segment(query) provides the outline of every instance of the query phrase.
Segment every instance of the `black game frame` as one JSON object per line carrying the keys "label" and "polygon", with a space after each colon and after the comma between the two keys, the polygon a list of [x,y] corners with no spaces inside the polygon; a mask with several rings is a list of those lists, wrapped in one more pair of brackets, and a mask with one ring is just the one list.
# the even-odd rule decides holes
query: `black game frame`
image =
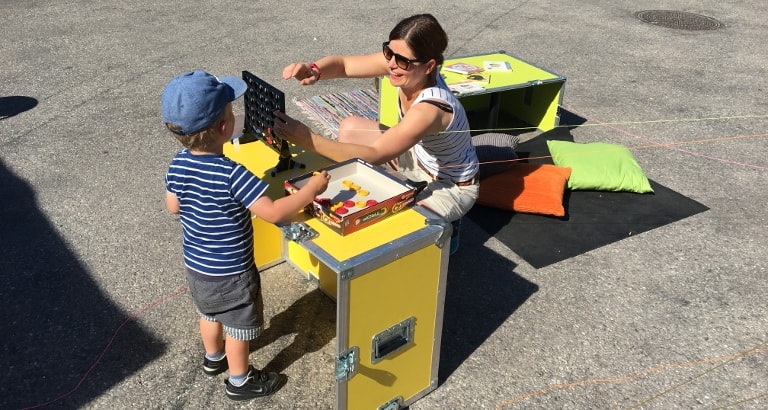
{"label": "black game frame", "polygon": [[282,171],[293,169],[297,167],[305,169],[305,165],[294,161],[290,149],[290,143],[276,136],[273,129],[274,121],[274,111],[279,110],[285,113],[285,93],[251,73],[243,70],[242,77],[248,87],[244,95],[244,107],[245,113],[243,135],[240,142],[246,143],[257,140],[261,140],[279,154],[278,163],[271,172],[272,177]]}

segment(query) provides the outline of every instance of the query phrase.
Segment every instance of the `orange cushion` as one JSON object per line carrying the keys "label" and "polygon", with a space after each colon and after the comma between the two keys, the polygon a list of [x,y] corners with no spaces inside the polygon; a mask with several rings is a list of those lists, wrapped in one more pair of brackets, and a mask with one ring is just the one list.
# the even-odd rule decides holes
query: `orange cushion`
{"label": "orange cushion", "polygon": [[477,204],[524,213],[540,214],[561,217],[565,215],[565,210],[563,204],[563,197],[569,176],[571,172],[571,168],[562,167],[546,164],[515,163],[511,168],[500,173],[487,177],[481,181]]}

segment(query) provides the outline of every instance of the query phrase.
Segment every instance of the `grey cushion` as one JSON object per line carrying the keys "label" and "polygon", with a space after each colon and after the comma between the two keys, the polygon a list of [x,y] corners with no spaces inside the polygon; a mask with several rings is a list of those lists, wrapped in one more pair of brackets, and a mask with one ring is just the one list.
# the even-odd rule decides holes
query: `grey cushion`
{"label": "grey cushion", "polygon": [[501,133],[483,133],[472,137],[473,143],[475,147],[480,164],[479,171],[479,175],[480,179],[490,176],[508,169],[518,157],[516,151],[519,140],[518,136]]}

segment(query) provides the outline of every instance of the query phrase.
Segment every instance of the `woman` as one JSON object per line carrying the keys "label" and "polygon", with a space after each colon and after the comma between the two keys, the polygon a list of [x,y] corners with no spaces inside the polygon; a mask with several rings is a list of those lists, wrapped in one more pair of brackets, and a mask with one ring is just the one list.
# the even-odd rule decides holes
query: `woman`
{"label": "woman", "polygon": [[383,43],[381,53],[351,56],[328,56],[311,63],[292,63],[283,70],[284,79],[296,78],[303,85],[310,85],[322,80],[337,78],[372,78],[388,75],[393,86],[398,88],[400,122],[389,128],[367,118],[349,117],[341,122],[337,141],[330,140],[311,131],[307,126],[280,112],[276,112],[275,130],[278,136],[339,162],[352,158],[359,158],[374,164],[389,164],[411,181],[426,181],[429,185],[417,196],[417,202],[451,222],[457,221],[470,210],[478,196],[479,184],[477,180],[478,162],[464,109],[448,88],[439,73],[447,43],[447,35],[435,18],[430,13],[410,16],[398,23],[389,34],[389,41]]}

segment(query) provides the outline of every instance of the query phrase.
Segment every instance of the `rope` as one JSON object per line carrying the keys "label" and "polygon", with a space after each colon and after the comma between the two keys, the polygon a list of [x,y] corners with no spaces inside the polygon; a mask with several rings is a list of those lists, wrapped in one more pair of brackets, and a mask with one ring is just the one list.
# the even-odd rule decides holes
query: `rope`
{"label": "rope", "polygon": [[[511,400],[500,403],[497,407],[497,410],[502,410],[515,404],[527,399],[543,395],[556,390],[594,384],[604,384],[623,383],[635,380],[641,377],[662,371],[710,363],[725,360],[725,361],[697,375],[690,379],[660,393],[632,407],[632,408],[639,407],[678,388],[687,384],[694,380],[710,373],[738,359],[748,356],[761,353],[765,353],[767,350],[763,348],[765,342],[760,342],[757,346],[742,352],[734,354],[715,357],[696,361],[692,361],[674,364],[667,364],[645,369],[630,375],[615,378],[591,379],[553,385],[543,389],[523,394]],[[762,394],[749,399],[757,400],[762,397]]]}
{"label": "rope", "polygon": [[118,326],[102,351],[97,357],[93,364],[89,368],[71,390],[49,401],[35,405],[26,407],[22,410],[34,409],[49,405],[64,399],[76,392],[90,375],[92,371],[96,368],[112,345],[120,331],[130,322],[155,307],[186,292],[188,287],[184,286],[166,296],[153,302],[134,312],[130,315]]}

